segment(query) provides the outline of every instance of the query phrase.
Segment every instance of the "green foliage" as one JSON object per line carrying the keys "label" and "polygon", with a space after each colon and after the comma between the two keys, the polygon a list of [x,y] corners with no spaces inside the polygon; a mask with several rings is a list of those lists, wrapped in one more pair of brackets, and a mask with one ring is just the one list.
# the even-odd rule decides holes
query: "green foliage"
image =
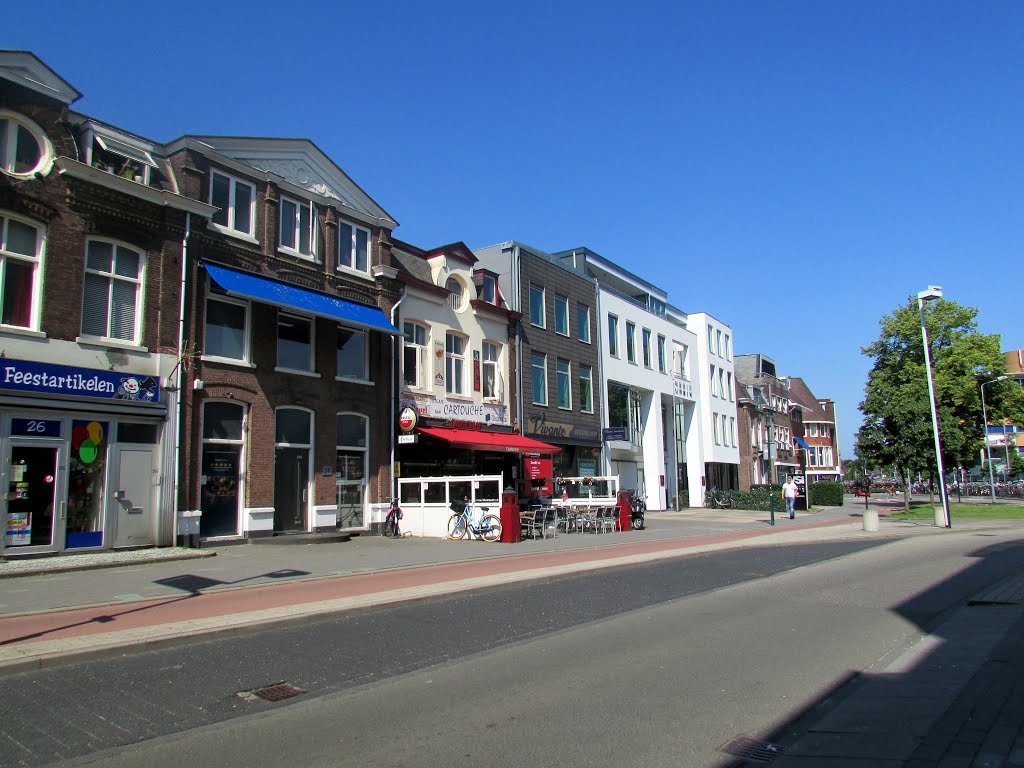
{"label": "green foliage", "polygon": [[782,486],[777,484],[770,486],[766,484],[754,484],[748,492],[736,491],[732,492],[733,503],[734,508],[750,510],[769,511],[771,507],[771,498],[774,494],[774,507],[777,514],[781,514],[786,509],[784,499],[782,495]]}
{"label": "green foliage", "polygon": [[[858,452],[870,465],[896,467],[901,476],[920,471],[935,474],[934,446],[920,314],[916,298],[909,296],[907,304],[882,318],[880,338],[861,351],[874,360],[860,407],[865,419],[858,434]],[[980,334],[977,329],[977,309],[940,299],[925,304],[925,320],[931,346],[935,391],[946,467],[974,464],[982,444],[984,431],[980,390],[980,382],[993,379],[1005,371],[1005,362],[1000,351],[1000,336]],[[1011,418],[1024,418],[1024,391],[1013,381],[986,384],[986,400],[990,421],[996,413]]]}
{"label": "green foliage", "polygon": [[1024,458],[1017,451],[1011,451],[1010,456],[1010,467],[1011,475],[1018,478],[1024,475]]}
{"label": "green foliage", "polygon": [[842,506],[844,497],[844,488],[843,483],[835,481],[818,481],[810,484],[809,491],[812,506]]}

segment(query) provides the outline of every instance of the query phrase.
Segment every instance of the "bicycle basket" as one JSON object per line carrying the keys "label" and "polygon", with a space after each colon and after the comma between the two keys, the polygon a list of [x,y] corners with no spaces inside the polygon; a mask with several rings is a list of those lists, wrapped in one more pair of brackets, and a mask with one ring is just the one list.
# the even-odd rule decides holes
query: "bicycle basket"
{"label": "bicycle basket", "polygon": [[461,514],[464,510],[465,506],[465,502],[456,501],[452,501],[449,506],[452,512],[456,514]]}

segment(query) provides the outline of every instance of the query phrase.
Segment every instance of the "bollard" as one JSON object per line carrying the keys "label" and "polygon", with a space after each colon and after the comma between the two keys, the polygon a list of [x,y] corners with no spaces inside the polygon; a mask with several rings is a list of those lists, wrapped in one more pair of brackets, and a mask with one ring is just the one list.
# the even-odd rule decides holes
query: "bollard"
{"label": "bollard", "polygon": [[863,530],[870,532],[879,531],[879,518],[877,510],[865,510],[863,514]]}
{"label": "bollard", "polygon": [[933,507],[934,515],[934,525],[937,527],[945,527],[945,518],[944,509],[941,505],[937,507]]}

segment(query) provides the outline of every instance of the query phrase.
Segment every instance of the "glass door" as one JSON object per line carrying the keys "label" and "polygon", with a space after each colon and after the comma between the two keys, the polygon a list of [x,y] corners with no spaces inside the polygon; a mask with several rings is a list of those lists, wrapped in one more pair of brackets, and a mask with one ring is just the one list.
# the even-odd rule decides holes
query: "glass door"
{"label": "glass door", "polygon": [[7,470],[7,484],[5,526],[5,546],[9,552],[23,551],[27,552],[57,550],[63,545],[65,518],[63,483],[66,462],[64,443],[23,443],[13,440]]}

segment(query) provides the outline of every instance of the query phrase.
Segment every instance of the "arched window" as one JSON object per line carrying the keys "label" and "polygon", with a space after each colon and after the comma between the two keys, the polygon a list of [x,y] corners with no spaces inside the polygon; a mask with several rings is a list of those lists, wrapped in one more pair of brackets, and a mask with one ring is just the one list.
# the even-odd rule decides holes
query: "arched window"
{"label": "arched window", "polygon": [[465,301],[465,289],[461,281],[454,277],[450,277],[446,283],[446,289],[450,292],[449,301],[449,305],[453,310],[457,312],[463,309]]}
{"label": "arched window", "polygon": [[52,165],[53,154],[52,147],[41,129],[20,115],[6,110],[0,110],[0,170],[8,174],[27,177],[37,173],[48,173]]}

